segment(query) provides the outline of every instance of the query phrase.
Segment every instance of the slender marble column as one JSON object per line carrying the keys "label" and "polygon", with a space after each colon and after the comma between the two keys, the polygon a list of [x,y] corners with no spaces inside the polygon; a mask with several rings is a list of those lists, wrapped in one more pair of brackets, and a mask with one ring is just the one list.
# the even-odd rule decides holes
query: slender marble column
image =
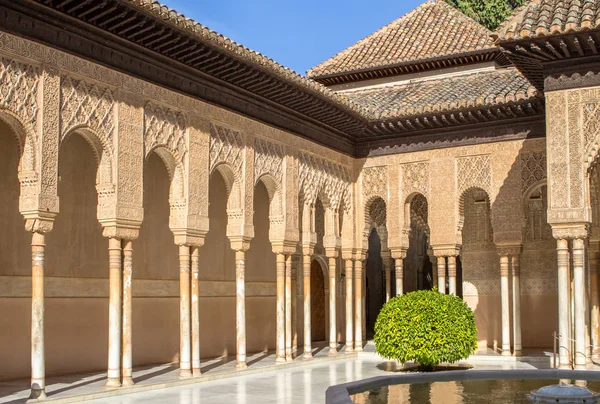
{"label": "slender marble column", "polygon": [[291,298],[291,314],[292,330],[291,334],[292,342],[292,358],[298,356],[298,344],[297,321],[297,291],[298,287],[297,278],[297,269],[298,263],[297,256],[292,256],[291,287],[292,287]]}
{"label": "slender marble column", "polygon": [[190,316],[190,246],[180,245],[179,250],[180,278],[180,376],[184,377],[188,377],[192,375],[191,368],[191,337],[190,333],[191,329]]}
{"label": "slender marble column", "polygon": [[570,343],[569,339],[570,333],[570,291],[569,268],[569,255],[568,240],[564,239],[557,239],[558,283],[558,296],[559,328],[559,368],[564,369],[571,369],[570,358]]}
{"label": "slender marble column", "polygon": [[600,313],[599,308],[600,304],[600,300],[598,284],[599,280],[598,273],[599,255],[597,244],[595,250],[589,252],[590,262],[590,294],[591,328],[591,336],[593,348],[592,349],[592,358],[597,359],[600,357]]}
{"label": "slender marble column", "polygon": [[456,295],[457,291],[456,276],[456,256],[448,256],[448,266],[449,288],[449,294],[451,294]]}
{"label": "slender marble column", "polygon": [[573,240],[573,267],[574,289],[575,317],[575,370],[585,369],[587,361],[586,356],[586,347],[585,338],[586,334],[585,321],[585,282],[584,259],[585,248],[583,239],[578,238]]}
{"label": "slender marble column", "polygon": [[337,355],[337,343],[336,310],[336,263],[336,257],[329,257],[329,320],[330,324],[329,333],[329,355]]}
{"label": "slender marble column", "polygon": [[122,386],[132,386],[134,383],[132,377],[132,288],[133,253],[131,240],[125,240],[123,244],[123,278],[122,283],[123,287],[122,298],[122,361]]}
{"label": "slender marble column", "polygon": [[395,261],[395,278],[396,292],[396,296],[402,295],[403,293],[403,258],[396,258]]}
{"label": "slender marble column", "polygon": [[354,351],[353,320],[353,286],[352,288],[353,280],[353,260],[349,259],[345,259],[345,270],[346,304],[346,346],[345,351],[350,352]]}
{"label": "slender marble column", "polygon": [[286,258],[285,279],[285,355],[286,361],[292,361],[292,318],[291,313],[292,287],[291,275],[292,267],[292,256],[288,255]]}
{"label": "slender marble column", "polygon": [[242,369],[247,367],[246,358],[246,318],[245,295],[245,251],[240,250],[235,252],[236,268],[236,368]]}
{"label": "slender marble column", "polygon": [[510,344],[510,307],[509,284],[509,260],[507,255],[503,254],[500,257],[501,288],[501,302],[502,344],[502,355],[505,356],[511,355]]}
{"label": "slender marble column", "polygon": [[521,356],[522,352],[521,329],[521,311],[520,307],[521,303],[520,280],[520,258],[518,254],[512,256],[512,273],[513,295],[513,325],[514,353],[515,356]]}
{"label": "slender marble column", "polygon": [[303,270],[304,292],[303,296],[304,310],[304,348],[303,359],[312,359],[311,334],[311,255],[303,255]]}
{"label": "slender marble column", "polygon": [[45,399],[45,357],[44,334],[44,278],[45,246],[45,234],[35,232],[32,236],[32,308],[31,331],[31,390],[30,399]]}
{"label": "slender marble column", "polygon": [[362,341],[366,341],[366,317],[367,319],[366,312],[366,270],[367,258],[362,262],[362,291],[361,295],[362,297],[361,301],[362,311]]}
{"label": "slender marble column", "polygon": [[122,292],[122,261],[121,240],[117,238],[109,238],[109,327],[108,334],[109,338],[108,353],[108,378],[105,387],[121,387],[121,342],[122,304],[121,300]]}
{"label": "slender marble column", "polygon": [[390,300],[391,296],[391,258],[387,257],[384,257],[383,260],[385,279],[385,292],[386,294],[385,297],[387,303]]}
{"label": "slender marble column", "polygon": [[444,257],[437,257],[438,275],[438,291],[441,293],[446,294],[446,281],[445,277],[446,273],[446,258]]}
{"label": "slender marble column", "polygon": [[[276,362],[280,363],[285,362],[285,285],[285,254],[276,254],[276,279],[277,283],[276,286],[277,292],[276,302],[277,308],[276,317],[277,328],[276,332],[277,336],[276,355]],[[310,323],[309,325],[309,333],[310,331]],[[306,291],[305,293],[305,299],[306,297]]]}
{"label": "slender marble column", "polygon": [[355,291],[355,352],[363,352],[362,337],[362,278],[362,273],[363,269],[362,264],[362,260],[359,258],[354,261],[355,265],[354,267]]}
{"label": "slender marble column", "polygon": [[199,312],[199,247],[192,247],[191,266],[191,312],[192,350],[192,370],[193,376],[201,376],[200,359],[200,335]]}

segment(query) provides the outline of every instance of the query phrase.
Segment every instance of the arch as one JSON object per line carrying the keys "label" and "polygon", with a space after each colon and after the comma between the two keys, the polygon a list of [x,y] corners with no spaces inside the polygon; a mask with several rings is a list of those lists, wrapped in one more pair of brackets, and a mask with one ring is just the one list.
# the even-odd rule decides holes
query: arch
{"label": "arch", "polygon": [[[0,119],[10,127],[13,137],[16,139],[19,153],[19,157],[18,172],[23,176],[22,174],[29,174],[37,177],[36,170],[37,155],[36,140],[35,132],[31,125],[23,121],[20,116],[9,109],[5,108],[0,108]],[[23,183],[23,179],[22,177],[21,183],[24,185],[28,185]]]}
{"label": "arch", "polygon": [[327,289],[328,277],[327,277],[323,260],[318,257],[314,257],[311,261],[311,339],[314,341],[325,341],[327,337],[328,325],[327,317],[328,313],[328,305],[326,299],[328,291]]}
{"label": "arch", "polygon": [[369,235],[372,229],[376,230],[378,235],[382,242],[387,246],[387,205],[385,200],[379,196],[372,196],[365,205],[365,209],[364,213],[365,217],[364,238],[364,244],[367,249],[368,247],[368,241]]}
{"label": "arch", "polygon": [[490,210],[490,217],[491,215],[491,197],[488,191],[482,187],[476,186],[472,186],[465,189],[461,194],[458,200],[457,210],[458,212],[457,235],[458,241],[459,239],[459,244],[462,244],[462,232],[464,225],[464,205],[465,197],[471,192],[480,192],[485,193],[487,200],[488,206]]}
{"label": "arch", "polygon": [[187,190],[185,178],[185,169],[178,155],[174,154],[170,149],[162,145],[158,145],[149,150],[146,155],[146,161],[153,152],[157,154],[163,162],[169,175],[170,184],[169,193],[169,198],[171,209],[171,215],[173,215],[173,210],[180,209],[186,205],[186,200]]}
{"label": "arch", "polygon": [[68,130],[60,140],[59,157],[60,155],[60,149],[66,140],[75,134],[82,136],[91,147],[96,159],[97,167],[96,184],[99,200],[99,204],[102,204],[101,200],[108,196],[112,196],[115,191],[115,182],[116,174],[112,147],[106,137],[91,127],[84,125],[77,125]]}
{"label": "arch", "polygon": [[415,191],[406,196],[404,207],[404,242],[407,249],[404,268],[405,291],[428,289],[427,280],[431,278],[432,269],[428,253],[430,249],[429,207],[427,197],[421,192]]}
{"label": "arch", "polygon": [[411,224],[414,220],[418,227],[424,231],[429,236],[430,230],[428,219],[429,219],[428,210],[429,210],[427,197],[423,194],[419,192],[413,192],[406,197],[404,208],[404,224],[406,234],[410,231]]}
{"label": "arch", "polygon": [[227,163],[223,162],[214,166],[213,170],[211,171],[211,175],[215,172],[219,172],[225,183],[227,191],[227,209],[231,212],[240,212],[243,208],[243,203],[240,183],[241,183],[239,176],[233,168]]}
{"label": "arch", "polygon": [[269,196],[269,214],[271,222],[275,222],[282,221],[284,216],[283,205],[283,201],[280,182],[275,179],[271,174],[265,173],[258,178],[256,182],[255,187],[262,182],[266,189]]}

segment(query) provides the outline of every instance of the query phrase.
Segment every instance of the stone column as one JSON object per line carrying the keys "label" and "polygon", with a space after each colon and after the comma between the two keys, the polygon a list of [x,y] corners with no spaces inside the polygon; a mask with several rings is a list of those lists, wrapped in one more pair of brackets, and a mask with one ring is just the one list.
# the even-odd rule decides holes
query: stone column
{"label": "stone column", "polygon": [[132,288],[133,252],[131,240],[124,240],[123,249],[123,265],[122,284],[123,288],[122,295],[122,357],[121,361],[122,371],[122,386],[132,386],[134,383],[132,377]]}
{"label": "stone column", "polygon": [[558,291],[559,333],[559,368],[564,369],[571,369],[570,356],[570,319],[570,291],[569,268],[569,255],[568,240],[564,239],[557,239],[557,246],[558,280]]}
{"label": "stone column", "polygon": [[199,312],[199,247],[192,247],[191,266],[191,311],[192,353],[192,372],[193,376],[201,376],[200,359],[200,335]]}
{"label": "stone column", "polygon": [[276,362],[280,363],[285,362],[285,254],[277,254],[276,257],[276,303],[277,307],[276,312],[276,320],[277,328],[276,332],[277,336],[276,351]]}
{"label": "stone column", "polygon": [[521,303],[520,286],[520,257],[518,253],[512,256],[513,304],[513,325],[514,353],[515,356],[521,356],[522,352],[521,331],[521,312],[520,307]]}
{"label": "stone column", "polygon": [[445,279],[446,271],[446,258],[443,256],[439,256],[438,258],[437,256],[438,278],[438,291],[441,293],[446,294],[446,277]]}
{"label": "stone column", "polygon": [[355,309],[354,313],[355,317],[355,352],[363,352],[362,337],[362,293],[363,295],[362,286],[362,273],[363,269],[362,262],[362,258],[358,257],[354,262],[355,266],[354,265],[355,295]]}
{"label": "stone column", "polygon": [[457,291],[456,278],[456,256],[448,256],[448,266],[449,288],[449,294],[451,294],[456,295]]}
{"label": "stone column", "polygon": [[291,305],[292,295],[292,281],[291,277],[292,265],[292,256],[288,254],[286,258],[285,273],[285,355],[286,361],[292,361],[292,320],[291,311],[292,303]]}
{"label": "stone column", "polygon": [[600,356],[600,309],[599,311],[600,304],[600,300],[598,284],[599,280],[598,273],[599,258],[600,252],[600,247],[597,242],[593,243],[590,243],[589,259],[590,271],[590,299],[591,333],[591,342],[593,346],[592,351],[592,358],[597,360]]}
{"label": "stone column", "polygon": [[311,334],[311,255],[303,255],[303,268],[304,290],[303,296],[304,300],[304,348],[303,359],[312,359]]}
{"label": "stone column", "polygon": [[121,341],[122,303],[121,299],[122,293],[122,272],[122,261],[121,240],[118,238],[109,238],[109,326],[108,335],[109,339],[108,354],[108,378],[105,387],[121,387]]}
{"label": "stone column", "polygon": [[362,311],[362,341],[366,341],[366,283],[366,271],[367,257],[362,262],[362,291],[361,295],[362,297],[361,301]]}
{"label": "stone column", "polygon": [[396,296],[403,295],[403,267],[404,253],[399,254],[394,254],[395,272],[395,278]]}
{"label": "stone column", "polygon": [[507,255],[501,251],[500,256],[501,291],[501,303],[502,343],[502,355],[505,356],[511,355],[510,344],[510,307],[509,284],[509,260]]}
{"label": "stone column", "polygon": [[353,261],[350,259],[345,259],[345,270],[346,304],[346,346],[345,351],[350,352],[354,351],[353,320]]}
{"label": "stone column", "polygon": [[336,304],[336,256],[330,256],[329,259],[329,321],[329,355],[337,355],[337,349]]}
{"label": "stone column", "polygon": [[584,244],[584,240],[576,237],[573,241],[573,272],[574,292],[575,314],[575,369],[580,370],[585,369],[587,361],[586,356],[586,344],[585,340],[586,335],[585,318],[585,281],[584,258],[585,249]]}
{"label": "stone column", "polygon": [[291,314],[292,330],[291,334],[292,342],[292,358],[298,356],[298,344],[297,321],[297,295],[298,287],[297,278],[298,256],[292,256],[292,263],[291,280],[292,284],[291,303]]}
{"label": "stone column", "polygon": [[246,360],[246,321],[245,298],[245,250],[235,250],[236,270],[236,368],[242,369],[247,367]]}
{"label": "stone column", "polygon": [[34,232],[32,236],[32,308],[31,331],[31,390],[30,399],[45,399],[45,357],[44,334],[44,274],[45,252],[45,233]]}
{"label": "stone column", "polygon": [[179,245],[179,252],[180,276],[180,377],[188,377],[192,375],[191,368],[191,337],[190,333],[191,329],[190,316],[191,313],[190,308],[190,247],[185,245]]}
{"label": "stone column", "polygon": [[386,255],[387,256],[382,256],[385,277],[385,302],[389,301],[391,297],[391,259],[390,257]]}

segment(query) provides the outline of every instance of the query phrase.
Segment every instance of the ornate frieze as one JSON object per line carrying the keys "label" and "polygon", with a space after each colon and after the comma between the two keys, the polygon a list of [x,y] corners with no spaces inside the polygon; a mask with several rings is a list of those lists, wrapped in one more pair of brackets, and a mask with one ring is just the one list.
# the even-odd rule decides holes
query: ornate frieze
{"label": "ornate frieze", "polygon": [[267,141],[260,138],[256,138],[254,143],[255,155],[255,162],[254,166],[255,172],[255,183],[259,180],[262,175],[269,174],[281,185],[283,174],[283,167],[284,149],[282,145]]}
{"label": "ornate frieze", "polygon": [[80,80],[76,80],[68,76],[61,76],[61,139],[63,139],[71,130],[80,126],[86,126],[91,128],[97,130],[97,134],[103,142],[104,148],[109,146],[115,127],[115,121],[114,110],[115,102],[112,90]]}
{"label": "ornate frieze", "polygon": [[364,200],[367,201],[376,195],[384,200],[387,200],[387,167],[383,166],[379,166],[377,167],[368,167],[363,169],[362,174],[362,187]]}
{"label": "ornate frieze", "polygon": [[328,160],[322,159],[313,155],[301,152],[299,155],[299,188],[306,204],[311,204],[315,203],[316,199],[320,194],[326,198],[333,209],[338,209],[342,201],[344,205],[344,209],[348,211],[351,207],[350,190],[350,174],[347,168]]}
{"label": "ornate frieze", "polygon": [[545,150],[540,150],[538,151],[524,152],[520,154],[521,160],[521,167],[522,189],[523,194],[533,185],[546,178],[546,154]]}
{"label": "ornate frieze", "polygon": [[415,163],[407,164],[402,165],[402,178],[403,194],[406,199],[411,193],[417,192],[427,197],[429,196],[429,180],[430,182],[429,173],[429,162],[419,162]]}
{"label": "ornate frieze", "polygon": [[241,179],[244,157],[243,159],[244,141],[241,133],[228,128],[212,124],[211,127],[211,136],[209,153],[210,155],[210,171],[212,172],[214,168],[220,164],[225,163],[229,165],[234,172],[234,175]]}
{"label": "ornate frieze", "polygon": [[37,121],[38,112],[39,108],[38,103],[38,90],[41,73],[40,67],[18,62],[9,58],[0,57],[0,106],[9,110],[22,118],[24,122],[34,127]]}
{"label": "ornate frieze", "polygon": [[457,183],[458,189],[458,195],[462,195],[462,193],[470,188],[478,187],[490,193],[492,181],[491,159],[489,155],[479,155],[475,156],[472,156],[457,158],[457,165],[458,179]]}
{"label": "ornate frieze", "polygon": [[184,159],[187,154],[186,129],[186,121],[183,113],[151,103],[147,103],[144,110],[144,118],[145,152],[146,156],[153,150],[159,147],[164,147],[170,151],[175,159],[177,164],[183,165]]}

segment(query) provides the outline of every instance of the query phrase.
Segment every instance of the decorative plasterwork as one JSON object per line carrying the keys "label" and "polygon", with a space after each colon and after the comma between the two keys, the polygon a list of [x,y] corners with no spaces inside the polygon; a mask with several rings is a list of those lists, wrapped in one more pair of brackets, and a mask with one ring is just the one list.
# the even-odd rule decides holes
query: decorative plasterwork
{"label": "decorative plasterwork", "polygon": [[369,216],[371,220],[376,227],[382,227],[386,225],[386,203],[382,198],[376,197],[373,201],[370,206],[369,212]]}
{"label": "decorative plasterwork", "polygon": [[254,166],[255,170],[255,183],[265,174],[270,174],[280,185],[282,181],[284,150],[282,145],[271,142],[258,138],[256,138],[254,143],[255,155],[255,162]]}
{"label": "decorative plasterwork", "polygon": [[374,197],[377,196],[383,199],[384,201],[387,200],[387,167],[383,166],[376,167],[369,167],[362,170],[362,185],[364,200],[368,201]]}
{"label": "decorative plasterwork", "polygon": [[149,103],[145,107],[144,113],[145,137],[145,152],[146,156],[152,151],[158,147],[164,147],[171,152],[177,164],[183,165],[185,156],[187,155],[186,130],[186,121],[183,113],[158,105]]}
{"label": "decorative plasterwork", "polygon": [[243,160],[244,141],[241,133],[228,128],[212,124],[211,127],[210,154],[210,169],[211,173],[219,164],[228,164],[237,178],[241,178],[244,158]]}
{"label": "decorative plasterwork", "polygon": [[464,191],[468,190],[470,188],[478,187],[488,192],[489,196],[492,182],[491,162],[490,155],[478,155],[476,156],[462,157],[457,159],[457,168],[458,176],[457,181],[458,195],[462,195]]}
{"label": "decorative plasterwork", "polygon": [[68,76],[62,76],[61,81],[61,139],[65,137],[71,130],[81,126],[86,126],[96,130],[105,147],[109,144],[112,137],[115,126],[114,107],[115,103],[112,90],[88,83],[82,80],[76,80]]}
{"label": "decorative plasterwork", "polygon": [[538,183],[546,178],[546,154],[545,150],[540,150],[538,151],[524,152],[520,154],[521,160],[522,194],[526,193],[534,184]]}
{"label": "decorative plasterwork", "polygon": [[32,128],[35,127],[39,109],[37,100],[39,81],[40,83],[41,69],[35,66],[22,63],[2,57],[0,57],[0,106],[7,109],[23,119],[25,123],[30,124]]}
{"label": "decorative plasterwork", "polygon": [[428,204],[427,200],[425,196],[421,194],[417,194],[410,202],[410,215],[411,223],[413,223],[422,231],[426,234],[429,235],[430,232],[428,222]]}
{"label": "decorative plasterwork", "polygon": [[313,155],[301,152],[299,155],[299,188],[305,204],[314,204],[318,195],[319,196],[326,198],[329,206],[335,210],[339,209],[342,201],[344,204],[344,208],[347,212],[351,208],[350,189],[350,174],[347,168],[328,160],[322,159]]}
{"label": "decorative plasterwork", "polygon": [[429,162],[419,162],[415,163],[402,165],[402,187],[404,198],[405,198],[414,193],[419,193],[423,195],[427,198],[429,195]]}

